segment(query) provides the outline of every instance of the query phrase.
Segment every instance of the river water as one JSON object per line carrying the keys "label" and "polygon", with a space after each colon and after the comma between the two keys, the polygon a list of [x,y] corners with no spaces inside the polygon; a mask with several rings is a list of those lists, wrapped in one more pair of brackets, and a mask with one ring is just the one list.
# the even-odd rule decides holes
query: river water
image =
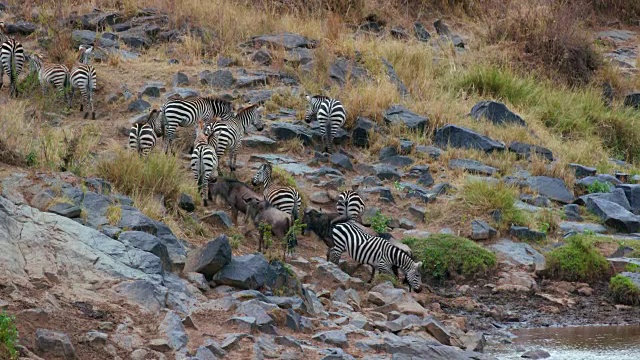
{"label": "river water", "polygon": [[517,352],[516,349],[520,348],[528,350],[543,349],[552,354],[549,359],[568,360],[640,360],[640,325],[632,325],[628,326],[590,326],[525,329],[518,329],[511,332],[518,337],[512,340],[513,344],[506,345],[501,349],[494,349],[488,348],[486,352],[502,360],[518,359],[522,360],[521,356],[523,352]]}

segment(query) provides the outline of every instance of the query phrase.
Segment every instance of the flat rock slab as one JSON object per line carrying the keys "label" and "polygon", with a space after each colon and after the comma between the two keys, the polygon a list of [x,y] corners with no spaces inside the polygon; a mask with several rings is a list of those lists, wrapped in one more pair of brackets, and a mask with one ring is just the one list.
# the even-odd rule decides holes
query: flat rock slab
{"label": "flat rock slab", "polygon": [[543,176],[535,176],[527,179],[526,182],[529,187],[541,195],[545,196],[552,200],[566,204],[574,202],[574,195],[566,186],[566,185],[562,179]]}
{"label": "flat rock slab", "polygon": [[213,279],[217,284],[233,286],[243,289],[257,289],[263,286],[265,282],[265,278],[269,264],[262,254],[252,254],[235,257],[220,271],[214,275]]}
{"label": "flat rock slab", "polygon": [[498,169],[484,164],[478,161],[470,159],[451,159],[448,165],[450,169],[461,169],[467,172],[474,174],[486,175],[490,176],[495,174],[499,171]]}
{"label": "flat rock slab", "polygon": [[317,44],[317,41],[309,39],[301,35],[286,32],[284,33],[267,35],[263,35],[252,37],[251,41],[253,45],[259,47],[264,45],[268,45],[272,47],[282,47],[288,50],[299,48],[315,48]]}
{"label": "flat rock slab", "polygon": [[518,142],[513,141],[508,146],[508,150],[517,154],[519,157],[529,159],[533,156],[536,156],[544,159],[548,161],[553,161],[553,153],[548,149],[540,146]]}
{"label": "flat rock slab", "polygon": [[454,125],[449,124],[436,130],[434,141],[437,146],[442,147],[449,147],[481,150],[489,153],[495,151],[503,151],[505,148],[504,144],[477,133],[472,130]]}
{"label": "flat rock slab", "polygon": [[610,201],[596,197],[588,199],[586,207],[600,217],[606,225],[610,226],[621,232],[628,233],[636,233],[640,228],[640,218],[624,208],[624,207]]}
{"label": "flat rock slab", "polygon": [[535,270],[543,270],[545,267],[545,256],[533,248],[530,244],[521,242],[515,242],[509,239],[501,239],[496,243],[489,246],[494,251],[501,254],[511,261],[517,264],[535,268]]}
{"label": "flat rock slab", "polygon": [[578,233],[591,232],[598,234],[604,234],[608,233],[608,229],[604,226],[600,224],[579,222],[571,221],[564,221],[559,224],[559,228],[563,233],[567,233],[571,231],[574,231]]}
{"label": "flat rock slab", "polygon": [[419,115],[413,112],[401,105],[394,105],[385,111],[384,115],[384,119],[387,124],[395,125],[396,124],[403,124],[407,126],[410,130],[421,131],[427,126],[429,121],[428,117]]}

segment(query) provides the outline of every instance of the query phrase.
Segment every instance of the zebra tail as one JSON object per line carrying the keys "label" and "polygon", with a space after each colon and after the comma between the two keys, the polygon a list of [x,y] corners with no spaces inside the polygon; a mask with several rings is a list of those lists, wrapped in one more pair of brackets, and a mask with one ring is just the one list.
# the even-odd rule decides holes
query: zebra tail
{"label": "zebra tail", "polygon": [[332,132],[331,134],[332,128],[332,119],[331,112],[329,112],[328,116],[325,122],[325,135],[327,150],[331,151],[332,139]]}

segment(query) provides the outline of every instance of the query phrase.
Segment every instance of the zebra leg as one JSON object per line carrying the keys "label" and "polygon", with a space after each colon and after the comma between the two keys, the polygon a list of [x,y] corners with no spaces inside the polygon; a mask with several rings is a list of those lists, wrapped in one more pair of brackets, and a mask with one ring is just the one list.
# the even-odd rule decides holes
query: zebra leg
{"label": "zebra leg", "polygon": [[376,268],[375,266],[371,266],[371,270],[372,269],[370,280],[369,278],[368,283],[371,283],[373,280],[375,276]]}
{"label": "zebra leg", "polygon": [[334,246],[335,247],[330,248],[329,251],[330,255],[329,257],[329,261],[337,265],[339,264],[339,260],[342,254],[342,250],[341,250]]}
{"label": "zebra leg", "polygon": [[3,86],[4,70],[4,66],[0,63],[0,90]]}

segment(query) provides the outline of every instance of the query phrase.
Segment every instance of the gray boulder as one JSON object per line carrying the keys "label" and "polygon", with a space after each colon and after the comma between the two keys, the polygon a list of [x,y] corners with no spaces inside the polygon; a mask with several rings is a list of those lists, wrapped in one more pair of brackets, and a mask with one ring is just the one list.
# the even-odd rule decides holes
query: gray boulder
{"label": "gray boulder", "polygon": [[534,176],[527,179],[526,182],[529,187],[541,195],[545,196],[552,200],[565,204],[572,203],[574,199],[574,195],[572,193],[566,186],[562,179],[543,176]]}
{"label": "gray boulder", "polygon": [[640,109],[640,93],[632,93],[627,95],[626,94],[624,101],[624,106],[636,108],[634,109]]}
{"label": "gray boulder", "polygon": [[599,175],[585,177],[580,179],[575,182],[576,185],[585,188],[591,186],[597,182],[602,183],[606,183],[611,188],[622,183],[619,179],[612,175],[604,174],[597,174]]}
{"label": "gray boulder", "polygon": [[186,346],[188,342],[188,338],[180,316],[174,311],[168,311],[158,328],[158,332],[163,336],[169,346],[175,351],[179,350]]}
{"label": "gray boulder", "polygon": [[341,153],[334,153],[330,155],[329,159],[331,163],[339,167],[347,170],[352,171],[354,170],[353,166],[349,158],[345,155]]}
{"label": "gray boulder", "polygon": [[540,241],[546,239],[546,234],[542,232],[529,229],[528,227],[512,225],[510,229],[510,235],[511,235],[521,240],[532,241]]}
{"label": "gray boulder", "polygon": [[189,79],[187,75],[181,72],[177,72],[172,78],[172,83],[173,87],[179,87],[185,85],[189,85]]}
{"label": "gray boulder", "polygon": [[392,65],[389,61],[383,58],[381,60],[385,66],[387,74],[390,78],[391,82],[395,84],[397,88],[400,95],[404,97],[409,95],[409,92],[405,85],[399,77],[396,72]]}
{"label": "gray boulder", "polygon": [[162,261],[163,267],[166,271],[171,271],[171,263],[166,246],[155,236],[144,232],[136,231],[125,231],[119,234],[118,240],[135,248],[148,252],[157,256]]}
{"label": "gray boulder", "polygon": [[336,330],[328,330],[330,331],[325,331],[314,334],[312,337],[315,340],[323,342],[327,344],[332,345],[338,346],[342,348],[347,346],[348,341],[346,335],[344,331]]}
{"label": "gray boulder", "polygon": [[360,65],[356,61],[348,59],[342,58],[338,58],[329,68],[329,77],[339,85],[344,86],[348,82],[352,81],[356,81],[364,79],[367,75],[367,71]]}
{"label": "gray boulder", "polygon": [[81,213],[81,208],[77,205],[66,203],[56,203],[47,207],[47,211],[53,213],[69,218],[75,218],[80,217]]}
{"label": "gray boulder", "polygon": [[596,197],[587,199],[587,208],[601,218],[605,224],[616,229],[617,230],[626,233],[636,233],[640,228],[640,218],[616,203],[601,198]]}
{"label": "gray boulder", "polygon": [[298,138],[303,142],[305,146],[310,146],[313,142],[313,135],[311,131],[308,127],[284,122],[275,122],[271,124],[271,134],[275,140],[283,141]]}
{"label": "gray boulder", "polygon": [[518,115],[509,110],[503,103],[492,101],[481,101],[474,105],[470,113],[470,114],[474,119],[479,120],[484,118],[496,125],[503,125],[512,124],[526,126],[525,121]]}
{"label": "gray boulder", "polygon": [[236,81],[231,71],[227,70],[218,70],[213,72],[206,70],[199,73],[199,79],[201,84],[210,86],[215,88],[222,89],[228,89],[232,88]]}
{"label": "gray boulder", "polygon": [[501,151],[505,149],[504,144],[477,133],[469,129],[449,124],[436,130],[434,141],[437,146],[442,147],[448,147],[474,149],[481,150],[489,153],[495,151]]}
{"label": "gray boulder", "polygon": [[493,228],[483,220],[479,219],[471,221],[472,228],[471,239],[476,240],[485,240],[493,238],[497,234],[497,230]]}
{"label": "gray boulder", "polygon": [[427,30],[423,24],[419,22],[415,22],[414,25],[414,32],[417,39],[422,42],[427,42],[431,39],[431,35]]}
{"label": "gray boulder", "polygon": [[516,153],[520,158],[524,158],[529,159],[532,155],[543,158],[548,161],[553,161],[553,156],[552,151],[548,149],[540,146],[523,143],[513,141],[508,146],[508,151]]}
{"label": "gray boulder", "polygon": [[203,274],[207,279],[211,279],[223,268],[232,261],[232,254],[230,245],[227,236],[223,234],[214,240],[197,249],[193,250],[188,253],[184,269],[184,273],[195,272]]}
{"label": "gray boulder", "polygon": [[575,200],[575,204],[582,205],[586,205],[589,199],[598,198],[610,201],[617,204],[621,206],[627,210],[631,211],[631,207],[623,189],[619,188],[614,188],[611,192],[603,193],[596,193],[584,195]]}
{"label": "gray boulder", "polygon": [[137,99],[129,103],[128,107],[127,107],[129,112],[142,112],[150,108],[151,107],[150,103],[142,99]]}
{"label": "gray boulder", "polygon": [[386,123],[392,125],[401,124],[405,125],[408,129],[422,132],[427,125],[428,127],[428,117],[419,115],[409,110],[405,107],[401,105],[393,105],[385,111],[383,116]]}
{"label": "gray boulder", "polygon": [[576,178],[581,178],[591,176],[595,176],[597,172],[597,169],[593,167],[588,167],[580,164],[570,163],[569,166],[575,170],[575,174]]}
{"label": "gray boulder", "polygon": [[374,122],[367,118],[358,117],[352,131],[352,142],[355,146],[362,147],[367,147],[369,144],[369,132],[376,127]]}
{"label": "gray boulder", "polygon": [[37,28],[35,24],[31,22],[19,20],[16,23],[6,24],[6,30],[5,28],[6,33],[11,35],[16,34],[27,36],[34,32]]}
{"label": "gray boulder", "polygon": [[261,253],[255,254],[245,255],[233,258],[229,263],[213,276],[213,280],[220,285],[228,285],[243,289],[252,290],[258,289],[263,286],[265,282],[265,278],[269,265],[267,261]]}
{"label": "gray boulder", "polygon": [[118,48],[119,46],[117,42],[104,37],[99,37],[96,32],[88,30],[72,30],[72,41],[76,47],[83,44],[86,44],[84,45],[93,44],[96,39],[98,40],[98,46],[105,48]]}
{"label": "gray boulder", "polygon": [[496,243],[488,246],[489,248],[505,257],[507,259],[517,265],[521,265],[534,268],[536,270],[544,270],[546,261],[544,256],[529,244],[524,242],[514,242],[509,239],[501,239]]}
{"label": "gray boulder", "polygon": [[317,44],[317,41],[309,39],[300,35],[286,32],[278,34],[256,36],[251,38],[250,43],[254,46],[259,48],[264,45],[276,48],[281,47],[289,50],[297,48],[315,48]]}
{"label": "gray boulder", "polygon": [[579,206],[576,204],[568,204],[564,206],[564,213],[568,221],[583,221],[583,219],[579,211]]}
{"label": "gray boulder", "polygon": [[495,174],[499,171],[498,169],[484,164],[478,161],[470,159],[453,159],[449,161],[448,167],[451,169],[461,169],[467,172],[474,174],[486,175],[491,176]]}
{"label": "gray boulder", "polygon": [[630,209],[634,214],[640,214],[640,184],[619,184],[621,185],[616,185],[616,187],[623,190],[627,199],[629,203]]}
{"label": "gray boulder", "polygon": [[395,167],[388,165],[382,164],[373,165],[377,176],[380,180],[384,180],[399,181],[403,175],[397,171]]}
{"label": "gray boulder", "polygon": [[68,335],[67,334],[40,328],[36,330],[36,346],[39,351],[47,355],[47,357],[60,357],[64,359],[77,359],[76,351]]}

